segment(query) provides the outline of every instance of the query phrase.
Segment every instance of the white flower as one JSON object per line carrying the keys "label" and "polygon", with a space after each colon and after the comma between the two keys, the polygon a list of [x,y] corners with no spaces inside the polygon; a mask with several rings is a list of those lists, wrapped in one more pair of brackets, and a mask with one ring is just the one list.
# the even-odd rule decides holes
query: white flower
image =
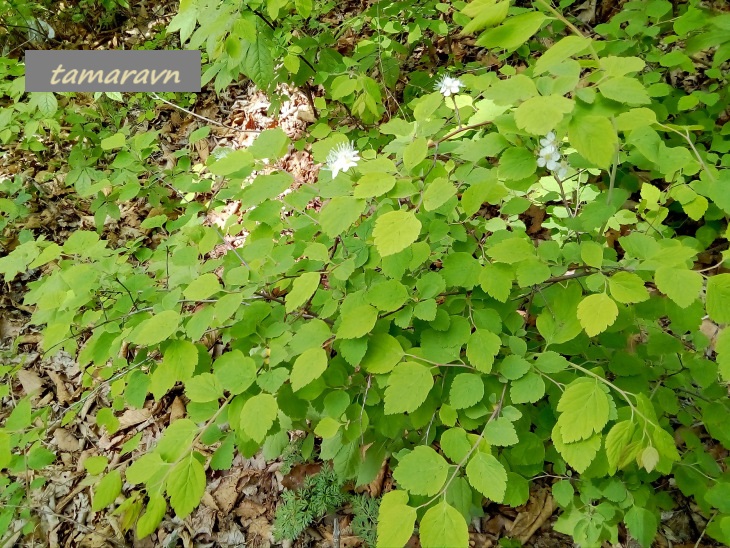
{"label": "white flower", "polygon": [[538,167],[545,167],[552,171],[558,169],[561,157],[560,153],[551,149],[551,148],[541,149],[537,162]]}
{"label": "white flower", "polygon": [[346,172],[352,167],[356,167],[357,163],[360,159],[359,153],[349,141],[338,145],[330,151],[326,159],[328,167],[332,172],[332,178],[336,177],[340,171]]}
{"label": "white flower", "polygon": [[444,97],[448,97],[457,94],[464,85],[458,78],[454,78],[447,75],[445,75],[435,84],[435,89],[439,91]]}
{"label": "white flower", "polygon": [[540,139],[540,145],[544,147],[552,146],[556,148],[557,148],[556,143],[556,136],[554,132],[550,131],[546,136],[545,138]]}

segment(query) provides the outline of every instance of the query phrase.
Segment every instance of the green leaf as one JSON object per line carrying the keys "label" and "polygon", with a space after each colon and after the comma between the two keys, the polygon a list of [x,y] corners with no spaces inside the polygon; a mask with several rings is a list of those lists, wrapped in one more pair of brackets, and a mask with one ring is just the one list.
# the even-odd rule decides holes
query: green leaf
{"label": "green leaf", "polygon": [[355,308],[342,316],[342,320],[337,330],[337,338],[342,339],[349,339],[362,337],[370,332],[374,327],[378,317],[377,309],[369,305],[362,305]]}
{"label": "green leaf", "polygon": [[427,511],[422,518],[420,526],[420,540],[422,548],[465,548],[469,546],[469,536],[467,523],[461,513],[446,502],[442,501]]}
{"label": "green leaf", "polygon": [[206,402],[216,401],[223,396],[223,387],[216,376],[210,373],[202,373],[191,378],[185,382],[185,392],[190,401],[203,403]]}
{"label": "green leaf", "polygon": [[370,172],[363,175],[359,180],[354,192],[354,198],[370,198],[382,195],[390,191],[396,185],[396,178],[392,174],[381,172]]}
{"label": "green leaf", "polygon": [[114,502],[121,492],[122,486],[121,473],[117,470],[111,470],[95,487],[92,508],[93,511],[99,511],[105,508]]}
{"label": "green leaf", "polygon": [[315,429],[315,434],[320,437],[324,439],[328,439],[334,437],[340,429],[341,423],[333,418],[329,417],[325,417],[320,420]]}
{"label": "green leaf", "polygon": [[516,126],[534,135],[544,135],[556,128],[567,114],[573,110],[574,105],[573,101],[560,95],[552,95],[548,96],[539,96],[533,97],[524,102],[514,112]]}
{"label": "green leaf", "polygon": [[512,270],[508,265],[500,264],[486,264],[483,268],[480,274],[479,281],[480,287],[491,297],[501,302],[505,303],[509,297],[514,279]]}
{"label": "green leaf", "polygon": [[579,304],[577,310],[577,316],[581,325],[589,336],[593,337],[605,331],[609,326],[613,324],[618,316],[618,308],[614,301],[605,293],[597,293],[586,297]]}
{"label": "green leaf", "polygon": [[423,197],[423,206],[426,211],[432,211],[437,209],[448,201],[452,196],[456,195],[456,189],[453,183],[443,177],[441,177],[436,179],[427,185]]}
{"label": "green leaf", "polygon": [[110,150],[116,148],[120,148],[124,146],[126,142],[126,136],[122,133],[118,133],[106,138],[101,141],[100,145],[103,150]]}
{"label": "green leaf", "polygon": [[162,362],[152,374],[150,389],[156,400],[160,398],[179,381],[185,381],[193,375],[198,359],[198,352],[196,347],[192,342],[181,340],[173,340],[168,345],[164,353]]}
{"label": "green leaf", "polygon": [[426,399],[434,383],[432,374],[429,367],[413,362],[405,362],[396,366],[390,374],[388,385],[385,392],[385,404],[384,411],[386,415],[415,411]]}
{"label": "green leaf", "polygon": [[486,497],[491,500],[498,503],[502,501],[506,491],[507,477],[507,473],[504,467],[494,456],[485,453],[477,452],[472,457],[466,467],[466,471],[469,482],[472,486]]}
{"label": "green leaf", "polygon": [[522,147],[513,147],[505,150],[501,156],[499,164],[499,178],[507,180],[518,181],[526,178],[534,174],[537,168],[536,158],[534,154],[526,148]]}
{"label": "green leaf", "polygon": [[285,296],[286,312],[290,313],[306,303],[315,292],[320,284],[320,274],[317,272],[307,272],[302,274],[294,280],[291,291]]}
{"label": "green leaf", "polygon": [[655,283],[657,288],[665,294],[681,308],[687,308],[698,298],[703,286],[703,279],[700,273],[686,269],[667,267],[658,268],[655,274]]}
{"label": "green leaf", "polygon": [[379,254],[384,257],[397,253],[407,248],[416,241],[420,233],[421,227],[421,223],[411,211],[395,210],[384,214],[377,218],[373,232],[373,236],[375,245]]}
{"label": "green leaf", "polygon": [[292,368],[291,379],[292,390],[297,391],[313,381],[321,377],[327,367],[327,354],[325,350],[321,348],[311,348],[306,351],[297,358]]}
{"label": "green leaf", "polygon": [[651,103],[651,100],[646,90],[639,80],[632,77],[621,76],[608,79],[602,82],[597,86],[603,96],[609,99],[630,105],[641,105]]}
{"label": "green leaf", "polygon": [[463,14],[473,19],[465,25],[461,33],[463,35],[467,35],[486,28],[495,26],[502,22],[507,16],[510,3],[508,0],[504,0],[500,1],[490,0],[486,2],[482,0],[475,0],[468,4],[462,11]]}
{"label": "green leaf", "polygon": [[323,232],[333,238],[350,228],[360,217],[366,204],[365,200],[358,199],[350,196],[339,196],[331,199],[321,210],[319,219]]}
{"label": "green leaf", "polygon": [[524,44],[531,36],[537,32],[546,18],[545,14],[535,11],[515,16],[509,18],[501,25],[485,32],[480,37],[476,42],[477,46],[489,48],[499,48],[507,50],[515,49]]}
{"label": "green leaf", "polygon": [[108,459],[103,456],[91,456],[84,460],[83,465],[85,470],[91,475],[98,475],[102,473],[105,469],[108,463]]}
{"label": "green leaf", "polygon": [[461,373],[454,378],[449,395],[449,402],[454,409],[461,409],[470,407],[481,401],[484,395],[484,384],[480,375],[468,373]]}
{"label": "green leaf", "polygon": [[618,137],[615,129],[611,121],[604,117],[594,116],[574,116],[569,126],[568,136],[570,143],[585,159],[601,168],[608,168],[615,159]]}
{"label": "green leaf", "polygon": [[274,395],[261,393],[255,396],[246,401],[241,411],[240,422],[242,428],[250,438],[259,443],[263,441],[266,435],[273,425],[278,413],[278,405]]}
{"label": "green leaf", "polygon": [[295,6],[298,13],[305,19],[310,17],[313,7],[313,0],[295,0]]}
{"label": "green leaf", "polygon": [[175,466],[170,472],[166,481],[166,490],[170,498],[170,504],[177,516],[182,519],[191,513],[198,505],[205,491],[206,483],[206,477],[204,469],[201,463],[191,454]]}
{"label": "green leaf", "polygon": [[429,446],[418,446],[400,460],[392,476],[397,482],[399,486],[407,490],[412,494],[417,495],[432,496],[438,493],[445,483],[450,467],[444,458]]}
{"label": "green leaf", "polygon": [[406,169],[411,171],[426,158],[428,151],[427,139],[423,137],[419,137],[410,142],[405,148],[403,152],[403,163]]}
{"label": "green leaf", "polygon": [[608,397],[597,380],[581,378],[571,383],[565,390],[560,398],[557,409],[561,414],[557,423],[561,425],[562,439],[566,443],[589,438],[595,433],[600,433],[608,421],[610,408]]}
{"label": "green leaf", "polygon": [[635,428],[633,422],[629,420],[625,420],[617,423],[613,426],[606,436],[605,441],[605,449],[609,467],[609,474],[613,475],[619,467],[624,458],[624,454],[632,438]]}
{"label": "green leaf", "polygon": [[649,299],[649,294],[642,279],[637,274],[626,272],[617,272],[609,278],[609,287],[612,297],[618,302],[625,304],[644,302]]}
{"label": "green leaf", "polygon": [[377,524],[377,548],[404,547],[413,534],[417,514],[415,509],[408,506],[408,494],[403,491],[391,491],[382,496],[379,509]]}
{"label": "green leaf", "polygon": [[533,372],[529,372],[522,377],[512,382],[510,388],[510,396],[513,404],[528,403],[535,403],[541,399],[545,394],[545,382],[539,374]]}
{"label": "green leaf", "polygon": [[504,447],[517,444],[519,440],[514,425],[505,417],[499,417],[487,423],[484,432],[484,439],[491,445]]}
{"label": "green leaf", "polygon": [[256,378],[257,369],[253,358],[246,356],[239,350],[232,350],[221,355],[215,362],[213,366],[214,374],[217,378],[222,386],[231,394],[239,394],[243,392],[252,385]]}
{"label": "green leaf", "polygon": [[657,533],[658,521],[654,513],[640,506],[635,505],[630,508],[624,517],[624,521],[632,537],[636,539],[644,547],[650,547]]}
{"label": "green leaf", "polygon": [[404,285],[396,280],[389,280],[373,286],[368,290],[366,296],[367,302],[384,312],[392,312],[398,310],[408,299],[408,291]]}
{"label": "green leaf", "polygon": [[601,446],[601,436],[597,434],[585,440],[578,441],[573,443],[565,443],[561,433],[562,429],[559,424],[556,424],[552,432],[552,440],[556,449],[566,462],[578,472],[583,473],[595,458]]}
{"label": "green leaf", "polygon": [[209,171],[215,175],[225,176],[234,174],[248,167],[253,163],[254,159],[251,153],[243,149],[239,149],[229,153],[222,157],[217,159],[208,167]]}
{"label": "green leaf", "polygon": [[[274,64],[268,40],[265,39],[263,33],[259,33],[255,42],[250,42],[242,37],[243,53],[244,61],[241,67],[241,71],[257,85],[260,89],[267,89],[274,79]],[[258,21],[256,25],[261,25]]]}
{"label": "green leaf", "polygon": [[581,258],[586,265],[600,269],[603,263],[603,246],[594,241],[583,241],[580,245]]}
{"label": "green leaf", "polygon": [[151,493],[147,504],[145,513],[138,519],[136,526],[136,535],[138,539],[142,539],[155,531],[164,517],[167,509],[167,504],[165,499],[161,494]]}
{"label": "green leaf", "polygon": [[546,51],[541,56],[534,65],[533,74],[536,76],[563,62],[565,60],[579,53],[586,51],[591,44],[591,39],[579,36],[566,36],[554,44]]}
{"label": "green leaf", "polygon": [[485,329],[476,329],[471,335],[467,344],[466,354],[469,362],[477,368],[481,373],[491,373],[494,362],[494,358],[498,354],[502,344],[500,337],[492,332]]}
{"label": "green leaf", "polygon": [[275,160],[282,157],[286,154],[290,140],[284,131],[279,127],[262,131],[253,143],[247,150],[257,159],[268,159]]}
{"label": "green leaf", "polygon": [[706,306],[707,312],[711,319],[720,324],[726,324],[730,323],[730,274],[723,273],[716,275],[710,277],[707,283],[706,300]]}
{"label": "green leaf", "polygon": [[533,243],[525,238],[515,237],[506,238],[488,247],[486,251],[488,256],[492,258],[495,262],[512,264],[517,262],[535,257],[535,249]]}
{"label": "green leaf", "polygon": [[389,373],[402,358],[404,354],[403,349],[397,339],[387,334],[375,334],[369,339],[366,353],[360,363],[361,367],[369,373],[378,374]]}
{"label": "green leaf", "polygon": [[195,301],[200,301],[208,298],[221,290],[221,286],[217,276],[212,273],[205,273],[194,280],[190,283],[183,293],[187,299]]}
{"label": "green leaf", "polygon": [[155,345],[171,337],[177,331],[180,321],[180,314],[174,310],[166,310],[140,323],[131,333],[128,338],[130,342],[142,346]]}
{"label": "green leaf", "polygon": [[461,428],[450,428],[441,435],[440,443],[441,451],[450,459],[456,463],[461,462],[471,450],[472,446],[467,437],[466,431]]}

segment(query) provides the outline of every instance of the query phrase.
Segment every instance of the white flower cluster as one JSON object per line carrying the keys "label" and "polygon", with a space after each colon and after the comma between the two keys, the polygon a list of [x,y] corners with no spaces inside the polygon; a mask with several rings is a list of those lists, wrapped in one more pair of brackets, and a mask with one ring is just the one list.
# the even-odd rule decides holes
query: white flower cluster
{"label": "white flower cluster", "polygon": [[360,159],[359,153],[351,142],[345,142],[347,143],[342,143],[333,148],[329,153],[326,160],[328,168],[332,171],[332,178],[336,177],[340,171],[346,172],[352,167],[356,167],[357,163]]}
{"label": "white flower cluster", "polygon": [[449,97],[458,94],[460,90],[465,85],[458,78],[454,78],[447,75],[444,75],[435,85],[435,89],[439,91],[444,97]]}
{"label": "white flower cluster", "polygon": [[551,131],[544,138],[540,139],[541,148],[538,154],[537,165],[540,167],[545,167],[556,175],[560,180],[564,179],[567,174],[568,168],[567,162],[561,159],[562,157],[559,151],[559,145],[556,139],[555,133]]}

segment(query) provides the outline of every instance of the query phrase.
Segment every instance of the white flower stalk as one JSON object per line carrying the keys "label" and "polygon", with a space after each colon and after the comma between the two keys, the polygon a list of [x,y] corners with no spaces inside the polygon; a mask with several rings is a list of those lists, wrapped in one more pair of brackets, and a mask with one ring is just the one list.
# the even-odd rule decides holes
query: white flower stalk
{"label": "white flower stalk", "polygon": [[460,90],[464,85],[458,78],[454,78],[447,75],[445,75],[435,84],[435,89],[439,91],[444,97],[449,97],[458,94]]}
{"label": "white flower stalk", "polygon": [[346,172],[351,168],[357,166],[357,163],[360,159],[359,153],[351,142],[339,144],[329,152],[326,160],[328,168],[332,171],[332,178],[334,178],[341,172]]}

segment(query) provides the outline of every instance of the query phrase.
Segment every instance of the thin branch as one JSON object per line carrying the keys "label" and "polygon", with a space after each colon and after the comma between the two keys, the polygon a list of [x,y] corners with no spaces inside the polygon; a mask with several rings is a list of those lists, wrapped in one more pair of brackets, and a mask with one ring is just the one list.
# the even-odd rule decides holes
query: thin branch
{"label": "thin branch", "polygon": [[155,98],[170,106],[211,124],[242,133],[261,133],[261,130],[247,130],[228,125],[211,119],[198,114],[178,105],[175,104],[161,97],[154,92],[150,94]]}

